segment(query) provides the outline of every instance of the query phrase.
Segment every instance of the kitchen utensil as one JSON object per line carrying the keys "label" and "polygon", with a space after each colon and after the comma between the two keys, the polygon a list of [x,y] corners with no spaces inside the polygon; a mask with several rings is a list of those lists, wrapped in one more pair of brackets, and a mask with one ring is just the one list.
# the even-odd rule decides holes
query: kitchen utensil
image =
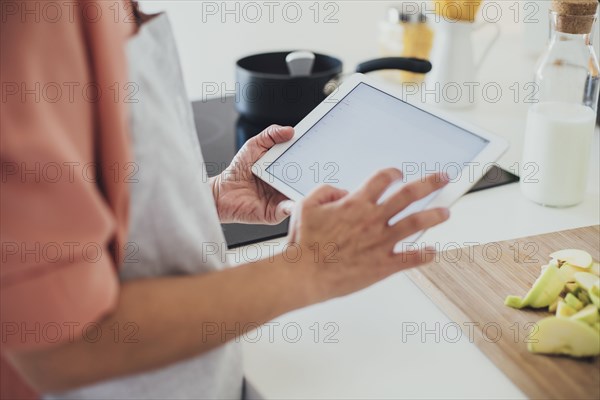
{"label": "kitchen utensil", "polygon": [[[314,53],[314,63],[308,76],[292,76],[287,58],[293,64],[294,72],[307,70],[304,60],[296,70],[295,61],[305,59],[306,57],[289,56],[295,52],[286,51],[252,55],[238,60],[236,67],[237,94],[236,109],[246,118],[257,123],[276,123],[288,125],[294,125],[298,122],[331,93],[337,86],[342,78],[343,63],[337,58],[322,54]],[[356,72],[365,73],[378,70],[395,69],[421,73],[426,73],[432,69],[429,61],[414,58],[386,57],[363,62],[356,67]]]}
{"label": "kitchen utensil", "polygon": [[[577,360],[566,357],[553,357],[530,354],[527,349],[527,341],[535,323],[551,313],[540,311],[515,309],[504,306],[505,296],[527,292],[540,274],[540,266],[548,262],[550,253],[562,248],[577,248],[589,252],[595,260],[599,258],[598,239],[600,235],[600,226],[589,227],[511,240],[438,253],[439,261],[423,267],[407,270],[408,276],[454,323],[441,325],[439,336],[442,340],[457,341],[457,329],[462,329],[462,338],[473,343],[515,384],[530,398],[549,398],[600,399],[600,357],[584,360]],[[427,324],[426,329],[436,330],[434,325]],[[456,244],[450,243],[449,249],[456,249]]]}

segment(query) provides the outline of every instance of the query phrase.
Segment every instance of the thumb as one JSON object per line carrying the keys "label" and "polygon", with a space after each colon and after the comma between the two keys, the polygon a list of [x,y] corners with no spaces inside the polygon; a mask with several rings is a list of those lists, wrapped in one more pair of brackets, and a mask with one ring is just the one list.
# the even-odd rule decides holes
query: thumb
{"label": "thumb", "polygon": [[293,137],[294,133],[294,128],[287,126],[271,125],[255,137],[256,144],[264,149],[269,149],[276,144],[285,142],[289,140]]}
{"label": "thumb", "polygon": [[292,200],[282,200],[277,206],[277,211],[280,212],[286,217],[290,215],[294,212],[294,208],[296,208],[296,203]]}
{"label": "thumb", "polygon": [[295,202],[292,200],[284,200],[279,203],[279,207],[288,215],[290,215],[293,211],[295,207]]}
{"label": "thumb", "polygon": [[277,220],[281,220],[289,216],[293,213],[295,206],[295,202],[291,200],[283,200],[277,205],[276,216]]}

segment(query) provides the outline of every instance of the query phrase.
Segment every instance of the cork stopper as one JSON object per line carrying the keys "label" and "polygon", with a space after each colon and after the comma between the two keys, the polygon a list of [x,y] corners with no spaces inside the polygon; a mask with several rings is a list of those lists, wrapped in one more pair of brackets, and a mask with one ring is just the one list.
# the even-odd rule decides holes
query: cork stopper
{"label": "cork stopper", "polygon": [[556,31],[572,34],[583,34],[590,33],[592,29],[595,20],[596,10],[598,6],[598,0],[552,0],[552,4],[551,8],[556,14]]}

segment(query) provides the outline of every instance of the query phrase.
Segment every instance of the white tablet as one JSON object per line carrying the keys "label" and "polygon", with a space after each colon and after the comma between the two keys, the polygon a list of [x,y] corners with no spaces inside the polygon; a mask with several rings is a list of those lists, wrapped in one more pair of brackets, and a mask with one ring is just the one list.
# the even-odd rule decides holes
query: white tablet
{"label": "white tablet", "polygon": [[451,182],[443,189],[412,205],[392,219],[391,223],[413,212],[427,208],[448,207],[473,186],[487,171],[509,146],[505,140],[483,130],[420,106],[413,105],[401,100],[401,94],[395,94],[391,89],[360,74],[355,74],[349,78],[296,126],[293,140],[274,146],[253,167],[254,174],[293,200],[300,200],[320,184],[328,184],[353,192],[378,170],[394,166],[404,172],[404,179],[385,192],[381,200],[406,183],[439,171],[447,173]]}

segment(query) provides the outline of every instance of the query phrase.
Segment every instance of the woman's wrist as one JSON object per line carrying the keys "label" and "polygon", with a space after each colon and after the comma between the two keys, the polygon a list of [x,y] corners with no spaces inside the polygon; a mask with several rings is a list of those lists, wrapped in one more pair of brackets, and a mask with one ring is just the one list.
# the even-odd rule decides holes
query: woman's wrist
{"label": "woman's wrist", "polygon": [[299,256],[291,254],[293,250],[289,250],[264,259],[258,262],[269,265],[269,268],[274,268],[276,276],[275,281],[284,289],[283,294],[284,299],[288,304],[289,311],[308,306],[323,301],[325,297],[319,287],[316,277],[316,267],[312,259],[308,254]]}

